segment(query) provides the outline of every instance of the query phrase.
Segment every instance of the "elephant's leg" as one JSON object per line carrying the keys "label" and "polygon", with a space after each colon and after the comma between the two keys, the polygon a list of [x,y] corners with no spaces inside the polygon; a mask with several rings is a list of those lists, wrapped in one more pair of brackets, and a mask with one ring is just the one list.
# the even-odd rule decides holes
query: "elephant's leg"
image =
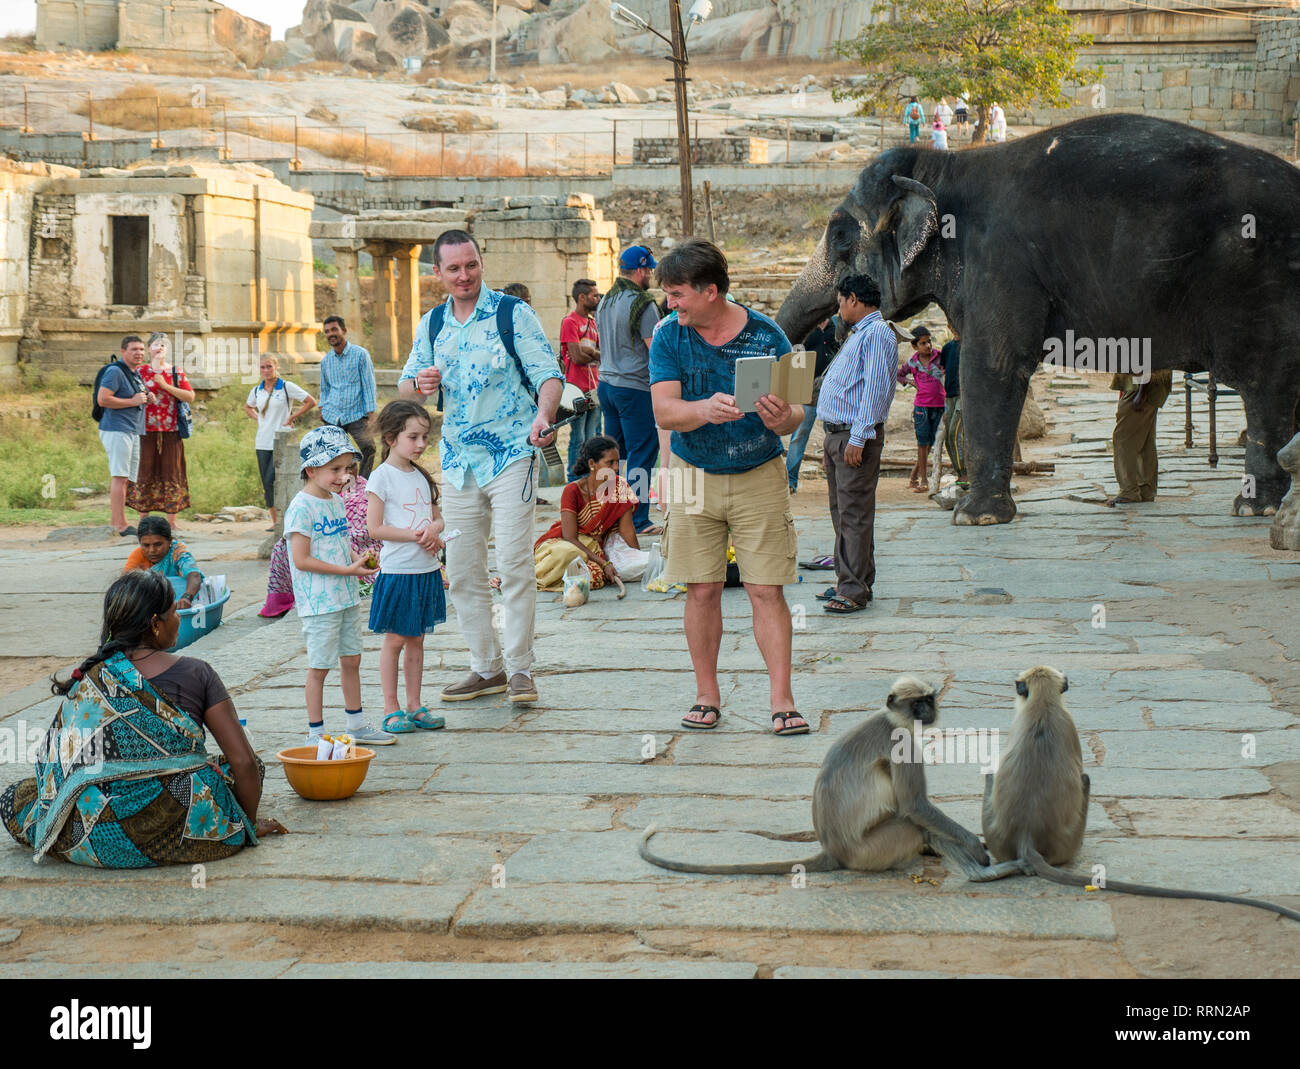
{"label": "elephant's leg", "polygon": [[[964,445],[970,489],[958,502],[953,513],[953,523],[960,525],[984,525],[1010,522],[1017,510],[1010,492],[1013,455],[1021,411],[1024,403],[1029,377],[1041,358],[1041,350],[1034,356],[1017,362],[996,358],[994,348],[984,340],[988,335],[982,332],[973,339],[968,335],[962,338],[961,390]],[[1009,346],[1004,340],[995,343],[999,352],[1029,352],[1028,346]]]}
{"label": "elephant's leg", "polygon": [[1277,454],[1291,438],[1297,395],[1300,385],[1295,379],[1274,380],[1268,386],[1241,391],[1247,419],[1245,467],[1247,477],[1241,491],[1234,500],[1233,515],[1274,515],[1290,484],[1290,477],[1277,462]]}

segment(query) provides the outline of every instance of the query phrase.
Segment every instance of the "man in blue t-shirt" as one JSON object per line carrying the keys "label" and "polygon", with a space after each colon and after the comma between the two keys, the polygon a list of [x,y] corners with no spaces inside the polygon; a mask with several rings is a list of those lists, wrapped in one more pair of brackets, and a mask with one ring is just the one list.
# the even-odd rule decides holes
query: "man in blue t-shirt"
{"label": "man in blue t-shirt", "polygon": [[734,402],[736,358],[781,355],[792,349],[785,335],[772,319],[726,299],[729,282],[726,257],[714,244],[691,239],[674,248],[658,265],[658,280],[672,313],[654,333],[649,354],[649,377],[655,417],[660,428],[671,431],[672,462],[669,525],[664,537],[668,580],[686,584],[685,631],[696,675],[697,702],[681,721],[686,728],[714,728],[720,720],[717,662],[722,632],[721,596],[726,576],[728,547],[734,546],[741,579],[752,603],[754,633],[770,675],[773,729],[776,734],[806,734],[809,725],[795,710],[791,689],[791,619],[781,586],[795,581],[796,545],[781,435],[792,433],[802,422],[803,409],[771,394],[758,399],[756,413],[740,413]]}
{"label": "man in blue t-shirt", "polygon": [[135,536],[136,528],[127,524],[125,514],[125,502],[128,483],[137,479],[142,436],[146,433],[145,414],[148,396],[137,370],[145,358],[146,350],[144,341],[134,334],[122,339],[119,361],[111,365],[102,376],[95,401],[103,410],[99,425],[99,434],[108,458],[110,471],[110,510],[112,527],[122,536]]}

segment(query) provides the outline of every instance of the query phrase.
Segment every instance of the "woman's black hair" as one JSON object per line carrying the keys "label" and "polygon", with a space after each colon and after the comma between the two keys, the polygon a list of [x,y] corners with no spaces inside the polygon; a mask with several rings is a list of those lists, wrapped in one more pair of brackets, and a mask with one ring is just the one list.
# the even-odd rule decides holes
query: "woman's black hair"
{"label": "woman's black hair", "polygon": [[596,435],[584,441],[580,448],[576,464],[576,469],[580,477],[590,473],[593,463],[610,450],[617,450],[617,443],[613,438],[602,435]]}
{"label": "woman's black hair", "polygon": [[170,542],[174,539],[170,523],[161,515],[148,514],[140,518],[137,523],[137,538],[148,536],[159,536]]}
{"label": "woman's black hair", "polygon": [[82,662],[67,681],[60,681],[55,674],[51,676],[52,694],[66,696],[80,678],[95,666],[118,652],[125,652],[141,646],[145,635],[150,633],[154,620],[166,614],[176,598],[170,581],[156,571],[136,569],[123,574],[111,585],[105,595],[100,643],[97,650]]}

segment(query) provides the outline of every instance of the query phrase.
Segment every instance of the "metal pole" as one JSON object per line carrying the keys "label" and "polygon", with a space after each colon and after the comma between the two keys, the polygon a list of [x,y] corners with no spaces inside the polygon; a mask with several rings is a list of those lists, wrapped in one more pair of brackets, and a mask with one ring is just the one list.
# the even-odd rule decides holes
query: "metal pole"
{"label": "metal pole", "polygon": [[93,99],[93,91],[88,91],[88,140],[94,141]]}
{"label": "metal pole", "polygon": [[1208,377],[1207,391],[1209,406],[1209,426],[1210,448],[1208,461],[1210,467],[1216,468],[1218,463],[1216,418],[1217,385],[1212,372]]}
{"label": "metal pole", "polygon": [[711,198],[711,184],[709,180],[703,181],[703,188],[706,212],[706,217],[710,242],[716,245],[716,234],[712,209]]}
{"label": "metal pole", "polygon": [[617,131],[618,121],[616,118],[613,122],[613,132],[611,158],[611,176],[617,163]]}
{"label": "metal pole", "polygon": [[1192,403],[1192,374],[1184,371],[1185,411],[1185,448],[1191,449],[1193,444]]}
{"label": "metal pole", "polygon": [[691,156],[689,140],[689,117],[686,96],[686,70],[688,58],[683,30],[679,0],[671,0],[669,7],[671,23],[677,127],[678,134],[682,206],[682,233],[686,238],[694,235],[691,165]]}
{"label": "metal pole", "polygon": [[492,5],[491,31],[490,52],[490,67],[489,80],[495,83],[497,79],[496,76],[496,49],[497,27],[497,14],[498,4],[497,0],[493,0]]}

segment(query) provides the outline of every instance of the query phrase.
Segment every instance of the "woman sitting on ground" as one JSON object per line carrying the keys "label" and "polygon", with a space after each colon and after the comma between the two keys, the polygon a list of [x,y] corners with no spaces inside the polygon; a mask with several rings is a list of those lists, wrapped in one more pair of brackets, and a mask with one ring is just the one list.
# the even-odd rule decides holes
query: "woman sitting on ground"
{"label": "woman sitting on ground", "polygon": [[[591,574],[591,589],[599,589],[621,575],[607,557],[611,539],[619,539],[633,550],[640,550],[632,516],[637,503],[636,494],[618,472],[620,456],[617,444],[609,437],[598,435],[583,443],[576,464],[577,471],[587,473],[566,486],[562,492],[560,518],[535,544],[534,556],[538,587],[545,590],[562,589],[565,569],[575,559],[582,558]],[[626,578],[633,579],[639,577],[629,573]]]}
{"label": "woman sitting on ground", "polygon": [[[179,625],[171,583],[153,571],[131,570],[117,579],[105,596],[100,646],[65,682],[52,677],[52,692],[64,698],[37,752],[34,778],[21,780],[0,794],[0,821],[19,844],[34,849],[37,862],[48,853],[75,864],[117,869],[209,862],[231,856],[263,834],[285,831],[275,820],[256,820],[265,768],[251,748],[226,689],[212,668],[201,660],[165,653],[175,641]],[[224,753],[207,755],[205,728],[209,730]]]}
{"label": "woman sitting on ground", "polygon": [[183,543],[174,541],[171,526],[163,517],[151,514],[140,518],[137,527],[138,545],[132,552],[122,570],[128,572],[135,570],[155,571],[166,577],[184,578],[186,582],[186,592],[178,599],[176,608],[189,609],[202,584],[203,576],[194,558]]}

